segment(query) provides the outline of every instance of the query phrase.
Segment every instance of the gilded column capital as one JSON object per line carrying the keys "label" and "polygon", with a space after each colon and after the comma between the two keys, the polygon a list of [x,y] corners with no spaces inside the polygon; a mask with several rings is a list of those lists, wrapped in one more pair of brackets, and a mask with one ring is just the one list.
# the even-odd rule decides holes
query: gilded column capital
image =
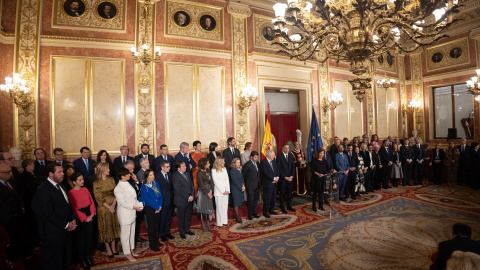
{"label": "gilded column capital", "polygon": [[474,39],[478,41],[480,41],[480,28],[478,28],[471,30],[471,31],[469,35],[469,38]]}
{"label": "gilded column capital", "polygon": [[228,12],[234,16],[237,17],[246,18],[251,16],[252,14],[252,12],[248,5],[237,3],[238,2],[229,1],[229,3],[227,7]]}

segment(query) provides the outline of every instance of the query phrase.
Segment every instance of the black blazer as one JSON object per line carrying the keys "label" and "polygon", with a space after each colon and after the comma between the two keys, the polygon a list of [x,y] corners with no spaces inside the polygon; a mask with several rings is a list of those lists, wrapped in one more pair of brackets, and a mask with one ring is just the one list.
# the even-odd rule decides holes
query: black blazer
{"label": "black blazer", "polygon": [[179,206],[184,207],[188,205],[188,199],[190,196],[194,197],[194,188],[192,179],[191,179],[189,174],[185,172],[184,174],[187,178],[186,180],[178,170],[177,172],[173,174],[172,179],[173,188],[174,194],[174,202],[175,206]]}
{"label": "black blazer", "polygon": [[46,169],[46,167],[53,162],[45,159],[44,158],[45,167],[41,166],[38,160],[35,160],[34,164],[35,166],[34,171],[34,175],[38,177],[42,176],[44,177],[48,177],[48,173]]}
{"label": "black blazer", "polygon": [[[119,156],[115,158],[113,163],[113,167],[115,171],[115,175],[118,171],[118,169],[124,167],[121,157],[122,156]],[[127,160],[131,160],[134,161],[134,158],[130,156],[127,156]]]}
{"label": "black blazer", "polygon": [[402,145],[401,149],[400,147],[400,159],[403,164],[408,164],[405,162],[409,159],[414,160],[414,155],[413,148],[412,146],[408,146],[408,149],[405,145]]}
{"label": "black blazer", "polygon": [[463,165],[467,165],[469,164],[471,159],[470,157],[471,147],[467,145],[465,145],[465,149],[462,153],[461,149],[461,145],[460,145],[456,147],[459,150],[460,154],[459,160],[459,164]]}
{"label": "black blazer", "polygon": [[391,149],[390,148],[387,153],[387,149],[386,151],[385,147],[382,146],[380,149],[379,153],[379,157],[382,165],[383,167],[381,168],[384,168],[389,165],[388,164],[389,162],[393,162],[393,157]]}
{"label": "black blazer", "polygon": [[[135,190],[137,194],[137,200],[140,196],[141,198],[141,190],[142,182],[140,181],[138,181],[139,183],[137,184],[131,177],[128,181],[130,184]],[[136,179],[138,180],[138,178]]]}
{"label": "black blazer", "polygon": [[207,154],[207,158],[209,159],[210,166],[210,170],[212,170],[214,162],[216,158],[221,156],[221,154],[217,152],[209,152],[211,153]]}
{"label": "black blazer", "polygon": [[223,152],[223,157],[225,161],[225,167],[227,168],[227,172],[229,173],[231,168],[231,164],[234,158],[241,158],[240,151],[236,148],[234,148],[234,150],[235,154],[233,154],[230,148],[225,148]]}
{"label": "black blazer", "polygon": [[[279,177],[279,171],[277,167],[276,163],[273,159],[271,163],[272,165],[271,167],[267,158],[266,158],[261,161],[260,165],[262,176],[262,186],[265,188],[270,188],[277,184],[273,184],[274,177]],[[273,166],[273,171],[272,169]]]}
{"label": "black blazer", "polygon": [[79,172],[83,175],[84,179],[86,179],[93,174],[94,174],[95,162],[93,159],[88,159],[88,169],[86,166],[82,158],[80,158],[73,161],[73,165],[74,165],[77,172]]}
{"label": "black blazer", "polygon": [[357,153],[352,151],[352,155],[350,158],[348,152],[346,155],[347,158],[349,163],[349,167],[355,167],[357,171],[359,163],[359,161]]}
{"label": "black blazer", "polygon": [[426,152],[425,154],[425,147],[422,145],[420,145],[420,150],[417,145],[415,145],[411,147],[413,147],[414,157],[415,162],[416,161],[423,160],[425,159]]}
{"label": "black blazer", "polygon": [[[155,159],[155,173],[156,175],[160,173],[161,173],[161,168],[160,164],[164,159],[162,155],[160,155],[156,158]],[[174,158],[170,155],[167,154],[167,160],[170,166],[170,172],[172,172],[172,173],[176,171],[175,162]]]}
{"label": "black blazer", "polygon": [[175,159],[175,163],[180,160],[185,162],[186,168],[186,172],[190,177],[190,178],[193,182],[193,176],[192,171],[189,165],[192,165],[192,168],[196,166],[196,163],[190,155],[189,154],[189,158],[184,157],[182,153],[180,151],[176,154]]}
{"label": "black blazer", "polygon": [[374,151],[372,151],[372,156],[371,163],[372,167],[373,165],[377,166],[374,168],[377,169],[380,164],[379,154]]}
{"label": "black blazer", "polygon": [[443,163],[444,158],[445,154],[444,150],[443,149],[439,149],[438,159],[442,161],[440,163],[436,163],[434,162],[437,158],[437,154],[436,149],[433,149],[432,152],[433,160],[431,160],[432,164],[433,166],[433,164],[442,165]]}
{"label": "black blazer", "polygon": [[167,173],[168,181],[164,178],[164,176],[162,172],[158,173],[160,174],[156,174],[155,180],[158,182],[163,196],[163,207],[173,206],[173,192],[172,175],[169,173]]}
{"label": "black blazer", "polygon": [[480,255],[480,242],[475,241],[469,238],[458,236],[452,239],[439,243],[438,254],[435,263],[430,266],[430,270],[441,270],[445,269],[447,260],[449,259],[451,255],[454,251],[458,250],[466,252],[472,252]]}
{"label": "black blazer", "polygon": [[261,173],[260,164],[259,162],[255,163],[257,164],[257,170],[255,167],[253,161],[249,160],[251,161],[246,162],[243,167],[242,170],[243,178],[244,176],[245,187],[247,191],[252,190],[252,191],[258,189],[260,186]]}
{"label": "black blazer", "polygon": [[13,192],[4,185],[5,184],[0,183],[0,225],[4,226],[8,231],[14,222],[14,216],[18,216],[22,215],[23,201],[21,197],[20,191],[18,187],[14,182],[8,181],[13,190]]}
{"label": "black blazer", "polygon": [[295,165],[293,155],[290,153],[288,153],[288,161],[285,157],[284,153],[283,152],[277,156],[276,161],[277,166],[279,170],[279,174],[280,180],[284,180],[285,177],[295,176]]}
{"label": "black blazer", "polygon": [[[135,166],[135,173],[137,173],[140,169],[141,168],[140,163],[140,159],[143,158],[143,154],[138,154],[140,155],[135,156],[134,160]],[[148,153],[148,158],[150,165],[150,169],[155,170],[155,157],[153,155],[149,154]]]}
{"label": "black blazer", "polygon": [[69,203],[65,199],[64,195],[48,180],[40,185],[34,198],[32,204],[32,208],[38,220],[38,224],[39,236],[43,239],[56,239],[64,237],[67,232],[66,227],[68,223],[75,219],[75,216]]}
{"label": "black blazer", "polygon": [[366,168],[371,166],[371,164],[370,155],[368,151],[362,151],[361,150],[360,155],[363,159],[364,165]]}

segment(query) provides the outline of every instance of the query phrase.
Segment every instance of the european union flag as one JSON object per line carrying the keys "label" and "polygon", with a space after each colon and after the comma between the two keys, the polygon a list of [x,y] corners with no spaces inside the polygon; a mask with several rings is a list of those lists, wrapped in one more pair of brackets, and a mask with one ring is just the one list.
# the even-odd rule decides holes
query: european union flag
{"label": "european union flag", "polygon": [[310,130],[307,150],[308,152],[308,161],[311,162],[311,161],[315,156],[317,152],[321,147],[323,144],[316,116],[313,105],[312,108],[312,117]]}

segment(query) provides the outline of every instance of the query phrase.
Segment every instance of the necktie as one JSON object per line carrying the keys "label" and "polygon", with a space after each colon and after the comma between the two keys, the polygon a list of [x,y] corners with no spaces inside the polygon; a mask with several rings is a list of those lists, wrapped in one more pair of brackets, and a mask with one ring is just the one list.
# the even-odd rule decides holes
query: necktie
{"label": "necktie", "polygon": [[269,163],[272,169],[272,172],[274,170],[273,167],[273,165],[271,161],[269,161]]}
{"label": "necktie", "polygon": [[349,158],[351,158],[351,152],[349,152]]}
{"label": "necktie", "polygon": [[143,159],[147,159],[147,156],[146,155],[142,156],[145,158]]}
{"label": "necktie", "polygon": [[285,158],[287,161],[288,163],[288,154],[285,154]]}
{"label": "necktie", "polygon": [[167,160],[167,158],[164,154],[163,159],[166,160]]}
{"label": "necktie", "polygon": [[385,148],[387,153],[388,155],[388,147]]}
{"label": "necktie", "polygon": [[420,145],[418,145],[418,149],[420,150]]}
{"label": "necktie", "polygon": [[462,145],[462,152],[466,151],[465,150],[465,145]]}
{"label": "necktie", "polygon": [[5,182],[5,186],[11,191],[14,192],[13,188],[12,188],[8,182]]}
{"label": "necktie", "polygon": [[68,201],[61,189],[60,185],[58,184],[56,184],[56,186],[59,191],[67,202],[68,204]]}
{"label": "necktie", "polygon": [[123,159],[122,163],[125,164],[126,162],[126,157],[122,157],[122,161]]}
{"label": "necktie", "polygon": [[41,166],[44,167],[45,167],[43,159],[41,162]]}
{"label": "necktie", "polygon": [[232,154],[234,155],[235,154],[234,149],[235,148],[231,148]]}
{"label": "necktie", "polygon": [[183,178],[184,177],[187,181],[188,179],[185,174],[182,174]]}
{"label": "necktie", "polygon": [[88,169],[88,160],[85,159],[85,164]]}
{"label": "necktie", "polygon": [[164,178],[166,179],[167,183],[169,183],[168,175],[166,174],[164,174]]}
{"label": "necktie", "polygon": [[258,168],[255,162],[253,162],[255,168],[258,172]]}

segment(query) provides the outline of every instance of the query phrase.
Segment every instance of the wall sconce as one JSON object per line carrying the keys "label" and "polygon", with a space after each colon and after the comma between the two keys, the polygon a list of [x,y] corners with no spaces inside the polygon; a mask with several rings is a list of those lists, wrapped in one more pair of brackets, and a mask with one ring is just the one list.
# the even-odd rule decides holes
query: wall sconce
{"label": "wall sconce", "polygon": [[467,85],[469,93],[475,96],[475,101],[480,102],[480,69],[477,69],[476,71],[477,75],[476,77],[472,77],[471,80],[467,81]]}
{"label": "wall sconce", "polygon": [[250,84],[248,84],[248,85],[242,88],[240,95],[238,99],[237,104],[240,110],[243,110],[249,107],[250,107],[251,103],[256,101],[258,97],[258,90]]}
{"label": "wall sconce", "polygon": [[34,101],[32,94],[29,87],[27,87],[27,80],[21,78],[19,73],[14,73],[13,77],[5,77],[5,84],[0,85],[0,89],[3,94],[10,97],[13,101],[16,106],[21,107],[24,111],[28,111],[28,110]]}
{"label": "wall sconce", "polygon": [[329,95],[328,99],[326,98],[323,99],[322,105],[322,109],[324,113],[327,113],[329,109],[331,110],[335,110],[337,106],[341,105],[343,101],[342,95],[336,91],[334,91]]}

